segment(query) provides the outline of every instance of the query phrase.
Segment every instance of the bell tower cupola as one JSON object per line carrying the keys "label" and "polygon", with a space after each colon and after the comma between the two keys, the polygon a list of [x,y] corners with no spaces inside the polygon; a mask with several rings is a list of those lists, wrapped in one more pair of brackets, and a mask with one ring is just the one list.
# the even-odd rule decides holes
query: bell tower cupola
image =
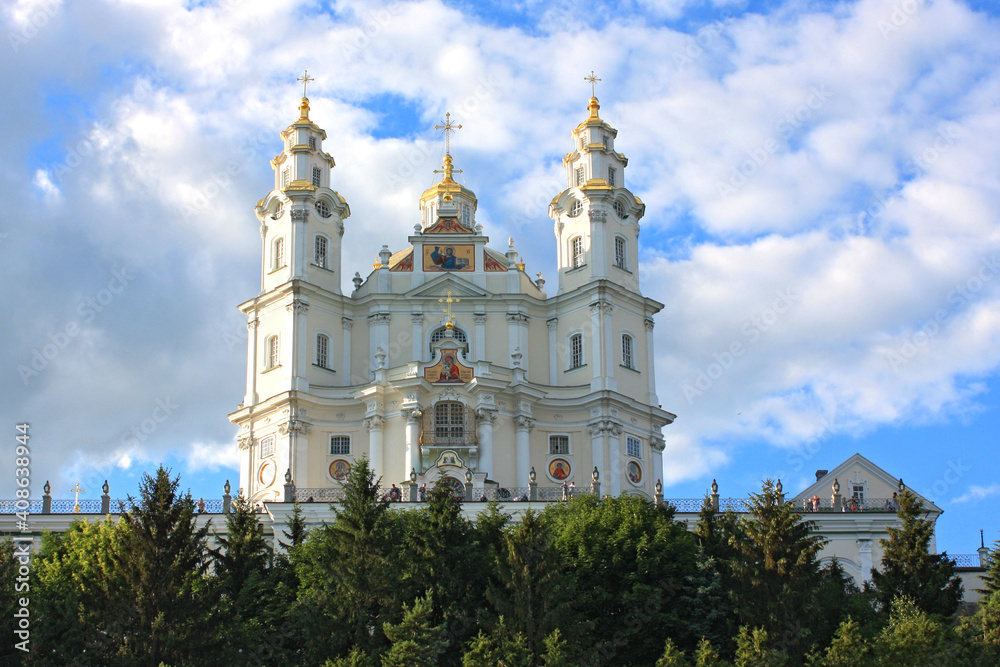
{"label": "bell tower cupola", "polygon": [[453,159],[450,153],[450,135],[463,126],[452,121],[451,114],[447,113],[444,122],[434,127],[445,135],[445,153],[441,170],[434,173],[442,175],[442,180],[424,192],[420,197],[419,204],[421,215],[421,226],[423,230],[431,229],[441,218],[453,218],[463,227],[472,232],[475,228],[475,217],[478,201],[474,192],[454,180],[454,174],[463,172],[454,168]]}
{"label": "bell tower cupola", "polygon": [[331,174],[335,164],[333,157],[323,149],[328,134],[309,118],[310,106],[306,88],[313,79],[306,72],[299,80],[304,84],[298,119],[280,133],[284,150],[270,161],[275,177],[274,188],[256,207],[264,244],[262,290],[267,291],[291,279],[304,280],[335,293],[341,293],[341,250],[344,222],[351,214],[346,202],[331,186]]}
{"label": "bell tower cupola", "polygon": [[571,133],[575,149],[563,158],[567,187],[550,202],[549,213],[555,224],[554,231],[558,242],[559,292],[569,291],[596,279],[609,279],[634,291],[639,292],[637,272],[639,220],[644,215],[645,205],[626,188],[625,171],[628,161],[625,155],[615,150],[617,131],[599,116],[600,107],[595,86],[600,80],[592,73],[584,79],[592,84],[592,94],[587,105],[588,115]]}

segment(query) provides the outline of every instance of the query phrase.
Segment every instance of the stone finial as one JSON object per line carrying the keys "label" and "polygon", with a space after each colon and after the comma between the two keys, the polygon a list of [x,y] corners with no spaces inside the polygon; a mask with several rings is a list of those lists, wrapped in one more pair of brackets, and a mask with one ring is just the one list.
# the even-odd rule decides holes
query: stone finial
{"label": "stone finial", "polygon": [[717,495],[719,486],[718,485],[716,479],[713,478],[713,481],[711,485],[712,493]]}
{"label": "stone finial", "polygon": [[289,467],[286,471],[284,478],[286,484],[291,484],[292,480],[292,476]]}
{"label": "stone finial", "polygon": [[536,472],[534,467],[533,465],[530,469],[529,474],[529,479],[531,483],[535,483],[536,479]]}
{"label": "stone finial", "polygon": [[465,473],[465,477],[466,483],[471,483],[473,478],[473,473],[472,475],[471,469],[467,469]]}
{"label": "stone finial", "polygon": [[592,474],[592,478],[594,482],[598,482],[599,480],[599,472],[597,467],[595,466],[593,471]]}
{"label": "stone finial", "polygon": [[109,492],[109,485],[107,480],[105,480],[103,484],[102,489],[104,494],[108,494]]}
{"label": "stone finial", "polygon": [[663,487],[660,479],[658,478],[655,484],[655,491],[657,495],[663,494],[662,493],[662,491]]}
{"label": "stone finial", "polygon": [[840,492],[840,486],[839,481],[836,477],[833,483],[833,490],[835,494],[839,494]]}
{"label": "stone finial", "polygon": [[414,468],[411,467],[411,471],[409,475],[410,482],[414,484],[415,484],[417,479],[417,475]]}
{"label": "stone finial", "polygon": [[783,491],[783,487],[780,478],[779,478],[775,487],[776,492],[780,495]]}
{"label": "stone finial", "polygon": [[898,489],[900,493],[905,492],[906,488],[901,477],[898,481]]}
{"label": "stone finial", "polygon": [[49,481],[47,480],[44,485],[43,489],[45,495],[50,495],[51,489]]}
{"label": "stone finial", "polygon": [[229,481],[228,479],[225,483],[224,488],[224,493],[228,495],[231,491],[231,486]]}

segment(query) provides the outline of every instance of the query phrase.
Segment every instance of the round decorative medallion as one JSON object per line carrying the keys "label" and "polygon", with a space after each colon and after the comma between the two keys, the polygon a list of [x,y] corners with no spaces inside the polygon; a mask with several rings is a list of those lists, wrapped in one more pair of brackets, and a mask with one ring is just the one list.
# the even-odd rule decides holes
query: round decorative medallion
{"label": "round decorative medallion", "polygon": [[629,461],[626,468],[627,476],[631,483],[638,486],[642,483],[643,475],[643,471],[641,465],[636,461]]}
{"label": "round decorative medallion", "polygon": [[259,467],[258,480],[262,487],[268,487],[273,483],[276,475],[276,467],[272,461],[266,461]]}
{"label": "round decorative medallion", "polygon": [[342,482],[346,480],[351,467],[350,462],[344,459],[334,459],[329,466],[329,474],[332,479]]}
{"label": "round decorative medallion", "polygon": [[547,471],[549,477],[554,480],[561,482],[569,479],[572,475],[572,465],[570,461],[564,458],[554,458],[549,461]]}

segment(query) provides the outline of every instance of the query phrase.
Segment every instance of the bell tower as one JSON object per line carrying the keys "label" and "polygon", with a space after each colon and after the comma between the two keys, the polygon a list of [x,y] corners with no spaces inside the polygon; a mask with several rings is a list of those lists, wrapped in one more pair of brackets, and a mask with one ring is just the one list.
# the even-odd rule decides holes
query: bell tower
{"label": "bell tower", "polygon": [[335,165],[333,157],[322,149],[328,134],[309,119],[310,107],[305,88],[311,79],[307,74],[299,79],[304,86],[299,118],[280,133],[284,150],[270,162],[274,172],[274,189],[256,205],[256,213],[260,222],[263,241],[262,274],[262,291],[267,292],[289,280],[297,279],[341,295],[341,250],[345,219],[350,216],[350,209],[341,196],[331,188],[331,171]]}
{"label": "bell tower", "polygon": [[628,161],[625,155],[615,151],[616,130],[599,117],[599,101],[594,94],[597,78],[592,74],[585,79],[592,83],[592,95],[588,104],[588,117],[571,132],[575,148],[563,158],[567,186],[550,204],[549,215],[555,222],[560,293],[571,291],[594,280],[609,279],[635,292],[640,291],[637,272],[639,220],[644,215],[645,205],[625,187],[625,171]]}

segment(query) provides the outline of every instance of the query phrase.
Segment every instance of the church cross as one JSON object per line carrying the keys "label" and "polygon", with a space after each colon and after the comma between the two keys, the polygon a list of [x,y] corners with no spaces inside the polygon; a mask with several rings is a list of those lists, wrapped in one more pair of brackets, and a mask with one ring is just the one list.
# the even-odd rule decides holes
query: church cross
{"label": "church cross", "polygon": [[443,298],[439,299],[439,303],[447,303],[447,307],[441,310],[448,316],[448,323],[453,324],[453,314],[451,308],[451,304],[460,302],[462,300],[459,298],[452,298],[453,291],[449,290],[447,292],[447,299]]}
{"label": "church cross", "polygon": [[450,113],[446,113],[446,118],[442,125],[435,125],[433,129],[441,131],[444,134],[445,142],[446,155],[450,155],[450,137],[452,133],[462,128],[462,124],[454,124],[451,122]]}
{"label": "church cross", "polygon": [[592,70],[589,76],[585,77],[585,81],[591,82],[592,88],[592,97],[596,97],[596,83],[602,81],[602,79],[596,77],[594,71]]}
{"label": "church cross", "polygon": [[305,70],[302,77],[297,78],[297,81],[303,83],[303,97],[307,97],[307,87],[309,82],[315,81],[315,79],[308,76],[308,70]]}
{"label": "church cross", "polygon": [[69,490],[75,494],[74,509],[73,507],[74,512],[80,512],[79,499],[79,494],[86,491],[86,489],[81,489],[79,483],[77,483],[74,489]]}

